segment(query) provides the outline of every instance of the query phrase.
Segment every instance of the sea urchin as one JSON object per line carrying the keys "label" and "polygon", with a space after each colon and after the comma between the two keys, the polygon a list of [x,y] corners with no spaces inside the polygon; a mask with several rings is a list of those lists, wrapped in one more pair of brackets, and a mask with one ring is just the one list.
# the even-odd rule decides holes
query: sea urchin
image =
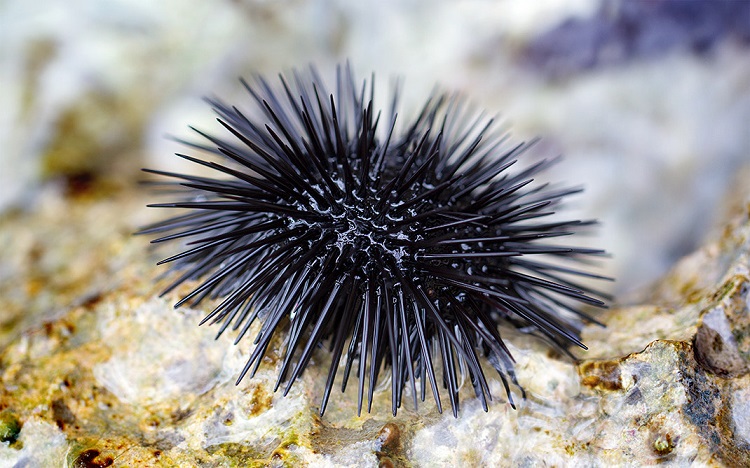
{"label": "sea urchin", "polygon": [[180,200],[149,206],[184,209],[188,212],[144,228],[141,233],[167,233],[153,242],[187,239],[187,250],[164,260],[177,276],[164,293],[187,281],[203,280],[174,307],[208,298],[224,298],[202,322],[221,323],[219,335],[231,326],[240,341],[257,318],[261,323],[251,355],[237,382],[255,373],[276,332],[284,334],[276,389],[284,382],[286,394],[308,364],[315,349],[327,344],[332,358],[319,412],[324,413],[338,368],[343,364],[343,391],[353,367],[358,378],[358,414],[366,391],[369,412],[381,370],[389,373],[394,416],[407,386],[416,407],[418,395],[424,400],[427,380],[440,412],[439,386],[446,389],[455,416],[461,377],[467,376],[485,410],[491,395],[482,365],[486,362],[498,371],[512,405],[508,380],[515,382],[512,358],[497,329],[500,321],[541,336],[563,351],[569,343],[584,347],[579,338],[581,319],[594,321],[575,307],[578,302],[602,307],[601,294],[569,280],[575,276],[602,278],[564,263],[602,254],[602,250],[554,245],[546,240],[571,234],[591,221],[544,221],[561,199],[577,190],[532,183],[531,177],[553,162],[544,160],[514,173],[511,168],[530,143],[507,147],[506,135],[493,129],[491,120],[474,112],[460,97],[434,94],[408,124],[397,124],[398,92],[393,93],[389,111],[384,115],[374,107],[372,80],[358,86],[349,67],[338,69],[335,90],[330,95],[316,70],[281,77],[277,91],[260,77],[254,86],[242,81],[258,109],[250,115],[217,99],[208,99],[228,135],[219,138],[196,130],[208,144],[182,143],[216,155],[206,160],[178,153],[181,158],[210,169],[216,178],[145,169],[151,173],[178,180],[164,183]]}

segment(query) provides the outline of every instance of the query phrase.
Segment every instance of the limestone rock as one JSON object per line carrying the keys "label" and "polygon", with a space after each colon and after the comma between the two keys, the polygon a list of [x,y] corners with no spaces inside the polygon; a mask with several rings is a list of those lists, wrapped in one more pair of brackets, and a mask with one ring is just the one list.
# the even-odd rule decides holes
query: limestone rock
{"label": "limestone rock", "polygon": [[[737,466],[750,461],[749,391],[747,323],[750,204],[741,201],[721,237],[683,261],[651,294],[651,304],[613,309],[602,316],[609,328],[587,327],[583,337],[591,349],[578,364],[557,355],[532,337],[504,329],[527,400],[516,393],[519,409],[510,408],[498,381],[490,388],[496,399],[485,413],[464,383],[459,418],[439,413],[428,399],[416,411],[407,404],[392,418],[388,388],[377,391],[372,413],[356,417],[356,396],[351,385],[344,394],[334,395],[324,418],[317,415],[327,358],[325,351],[317,352],[307,371],[285,398],[274,390],[277,362],[273,355],[264,361],[258,374],[235,387],[234,381],[252,347],[248,342],[232,347],[229,336],[213,342],[210,330],[195,326],[205,311],[171,309],[178,294],[157,299],[158,285],[150,282],[153,258],[143,258],[144,240],[128,236],[143,221],[141,211],[121,208],[145,202],[139,194],[126,197],[85,201],[47,196],[34,213],[1,221],[2,232],[16,233],[7,241],[24,254],[15,265],[22,281],[35,280],[52,287],[56,278],[73,276],[94,289],[73,288],[73,307],[48,317],[38,326],[19,318],[25,330],[21,335],[6,334],[0,361],[1,464],[43,465],[65,458],[68,462],[147,466],[224,466],[237,465],[385,466],[582,464],[593,465],[668,463],[679,465]],[[89,243],[66,243],[65,261],[53,261],[57,253],[51,245],[30,249],[22,233],[52,225],[63,211],[71,225],[88,227],[77,235],[94,239],[103,225],[107,233],[92,252]],[[675,296],[704,265],[707,258],[723,259],[713,267],[717,283],[692,290],[680,304]],[[49,303],[34,295],[3,294],[3,309],[26,301],[38,319]]]}
{"label": "limestone rock", "polygon": [[747,374],[750,369],[750,311],[748,307],[750,283],[749,277],[737,275],[726,282],[723,289],[718,292],[721,296],[717,304],[701,313],[700,322],[695,338],[695,350],[698,361],[709,371],[721,376],[733,377]]}

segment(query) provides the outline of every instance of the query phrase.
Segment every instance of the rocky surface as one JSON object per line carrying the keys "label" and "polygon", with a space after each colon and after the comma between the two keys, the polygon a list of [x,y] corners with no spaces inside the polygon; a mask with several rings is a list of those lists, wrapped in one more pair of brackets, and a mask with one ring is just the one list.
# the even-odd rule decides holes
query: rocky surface
{"label": "rocky surface", "polygon": [[[214,342],[211,330],[195,326],[205,311],[171,308],[176,296],[159,298],[151,274],[154,257],[143,256],[146,240],[129,235],[150,216],[137,208],[143,195],[125,191],[113,199],[65,197],[49,188],[32,212],[4,217],[0,225],[5,270],[1,308],[17,314],[12,329],[25,329],[21,335],[5,332],[0,364],[0,463],[4,466],[51,466],[63,459],[73,466],[299,466],[384,466],[589,464],[601,466],[666,462],[679,466],[696,463],[714,466],[736,466],[750,462],[749,400],[750,198],[738,188],[732,215],[716,240],[680,262],[651,292],[645,304],[615,308],[601,316],[608,328],[588,327],[583,336],[591,350],[577,363],[556,354],[534,338],[504,330],[517,363],[518,377],[528,396],[515,411],[506,403],[499,381],[490,388],[497,399],[485,413],[464,384],[460,417],[437,413],[429,399],[416,411],[408,405],[392,418],[388,390],[377,392],[372,413],[356,417],[356,396],[350,391],[334,397],[324,418],[317,413],[327,353],[319,351],[301,380],[285,398],[274,391],[276,361],[267,358],[257,376],[235,387],[234,381],[251,348],[248,342],[233,347],[226,337]],[[45,310],[65,293],[73,306],[45,316],[41,326],[25,322],[25,317]],[[41,242],[52,229],[58,231],[56,244]],[[64,248],[66,262],[56,261]]]}

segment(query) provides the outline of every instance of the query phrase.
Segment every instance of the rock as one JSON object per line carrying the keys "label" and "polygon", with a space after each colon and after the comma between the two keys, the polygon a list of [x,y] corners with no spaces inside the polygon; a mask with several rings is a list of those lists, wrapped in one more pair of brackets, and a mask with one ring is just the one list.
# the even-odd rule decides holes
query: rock
{"label": "rock", "polygon": [[[472,395],[471,386],[463,384],[459,419],[438,412],[428,399],[416,411],[407,404],[392,418],[388,389],[377,391],[372,413],[356,417],[356,393],[352,387],[333,397],[324,418],[317,414],[328,356],[321,350],[286,398],[274,390],[277,363],[272,354],[262,365],[257,375],[236,387],[233,382],[252,348],[248,342],[232,347],[227,336],[213,342],[209,331],[195,325],[206,311],[171,309],[180,291],[163,299],[154,297],[159,285],[151,283],[151,259],[142,255],[144,240],[128,236],[143,219],[137,210],[124,217],[122,206],[145,202],[134,197],[85,201],[84,208],[78,199],[42,198],[36,213],[13,218],[13,232],[40,228],[63,212],[71,225],[88,227],[79,236],[93,236],[99,226],[108,226],[108,236],[85,263],[76,264],[90,244],[70,242],[65,261],[48,271],[46,247],[35,254],[37,264],[21,271],[49,283],[45,275],[66,275],[85,266],[93,271],[79,277],[98,291],[95,297],[74,301],[74,307],[47,318],[42,325],[27,324],[20,335],[8,335],[0,359],[3,442],[0,446],[0,460],[9,465],[23,463],[41,465],[64,456],[68,463],[193,466],[254,463],[324,466],[390,466],[562,464],[647,464],[659,462],[736,466],[750,461],[750,445],[747,307],[750,212],[748,202],[734,203],[735,213],[718,239],[679,264],[649,295],[652,303],[613,309],[602,316],[609,328],[586,327],[583,338],[592,349],[578,365],[549,351],[546,345],[529,336],[502,329],[515,359],[519,379],[528,396],[515,411],[507,403],[498,380],[490,388],[496,399],[485,413]],[[700,274],[710,258],[722,260],[712,270],[717,283],[686,290],[694,274]],[[675,295],[677,290],[690,292],[680,303]],[[15,299],[3,294],[3,308]],[[96,212],[97,223],[86,221]]]}
{"label": "rock", "polygon": [[750,311],[748,307],[750,280],[743,276],[735,276],[728,281],[721,290],[722,296],[717,304],[702,312],[698,329],[695,338],[695,350],[698,361],[707,370],[720,376],[733,377],[744,375],[750,370]]}

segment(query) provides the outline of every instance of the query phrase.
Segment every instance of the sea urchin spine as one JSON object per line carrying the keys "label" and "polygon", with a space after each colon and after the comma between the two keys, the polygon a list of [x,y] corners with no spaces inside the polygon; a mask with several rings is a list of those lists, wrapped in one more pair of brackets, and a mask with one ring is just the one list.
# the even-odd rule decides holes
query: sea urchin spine
{"label": "sea urchin spine", "polygon": [[594,320],[577,309],[577,302],[601,307],[603,295],[571,281],[576,276],[603,278],[563,263],[603,254],[601,250],[549,244],[548,239],[569,235],[592,221],[544,221],[561,199],[577,191],[532,183],[532,176],[553,163],[545,160],[513,173],[511,167],[530,144],[522,143],[508,149],[505,134],[492,129],[493,121],[475,113],[458,96],[434,95],[408,125],[397,125],[398,92],[393,93],[390,111],[384,116],[373,106],[373,81],[358,86],[348,66],[338,70],[335,91],[331,95],[315,70],[281,77],[278,91],[260,77],[254,85],[241,81],[260,111],[250,115],[217,99],[207,99],[229,134],[220,138],[196,130],[208,143],[183,143],[216,156],[204,160],[179,153],[179,157],[209,169],[217,178],[145,169],[151,173],[177,180],[165,183],[180,200],[149,206],[184,209],[188,212],[144,228],[142,233],[167,233],[153,242],[187,239],[188,249],[159,263],[169,263],[176,277],[164,293],[189,280],[203,281],[175,305],[196,304],[207,298],[224,298],[202,323],[221,323],[219,335],[231,326],[240,341],[257,318],[261,323],[251,355],[237,382],[255,373],[276,332],[285,333],[276,389],[284,383],[284,395],[304,370],[317,346],[328,344],[332,358],[319,412],[324,413],[339,365],[343,364],[343,391],[353,368],[358,380],[358,414],[366,397],[369,412],[381,370],[391,370],[392,411],[395,415],[407,387],[416,408],[418,395],[424,401],[427,380],[440,412],[439,386],[447,389],[454,415],[458,413],[460,376],[466,374],[485,410],[491,395],[482,365],[485,361],[497,370],[512,404],[508,380],[515,382],[512,358],[497,328],[500,321],[545,338],[561,350],[571,343],[584,348],[579,336],[581,320]]}

